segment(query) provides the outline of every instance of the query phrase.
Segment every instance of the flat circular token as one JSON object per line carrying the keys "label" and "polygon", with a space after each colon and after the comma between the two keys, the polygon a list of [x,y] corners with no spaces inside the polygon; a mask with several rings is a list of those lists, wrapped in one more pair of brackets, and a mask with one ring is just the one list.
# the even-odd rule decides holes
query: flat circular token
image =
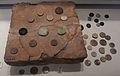
{"label": "flat circular token", "polygon": [[55,13],[58,14],[62,14],[63,12],[63,8],[62,7],[58,7],[55,9]]}
{"label": "flat circular token", "polygon": [[86,66],[90,66],[91,65],[91,61],[89,60],[85,60],[85,62],[84,62]]}
{"label": "flat circular token", "polygon": [[107,44],[106,40],[102,39],[98,42],[103,46],[106,46]]}
{"label": "flat circular token", "polygon": [[92,50],[92,46],[90,45],[88,45],[87,48],[88,50]]}
{"label": "flat circular token", "polygon": [[102,38],[105,38],[106,34],[104,32],[100,32],[99,36]]}
{"label": "flat circular token", "polygon": [[106,55],[105,56],[106,60],[110,61],[112,58],[112,56],[108,54]]}
{"label": "flat circular token", "polygon": [[101,64],[100,60],[96,59],[94,62],[94,64],[98,66],[99,65]]}
{"label": "flat circular token", "polygon": [[97,53],[95,52],[91,52],[91,56],[94,57],[98,56],[97,55]]}
{"label": "flat circular token", "polygon": [[111,36],[107,35],[105,37],[106,40],[110,40],[111,38]]}
{"label": "flat circular token", "polygon": [[93,33],[92,36],[95,40],[96,39],[98,38],[98,34],[97,33]]}
{"label": "flat circular token", "polygon": [[93,39],[93,40],[90,41],[90,44],[93,46],[97,46],[98,44],[98,42],[97,41]]}
{"label": "flat circular token", "polygon": [[105,48],[104,47],[100,47],[99,49],[99,53],[104,54],[105,54]]}
{"label": "flat circular token", "polygon": [[106,62],[106,58],[102,56],[103,57],[100,57],[101,62]]}
{"label": "flat circular token", "polygon": [[96,15],[97,18],[100,18],[101,16],[98,12]]}
{"label": "flat circular token", "polygon": [[88,35],[86,34],[84,34],[83,37],[84,39],[88,39]]}
{"label": "flat circular token", "polygon": [[38,32],[39,35],[42,36],[47,36],[49,32],[47,28],[40,28]]}
{"label": "flat circular token", "polygon": [[30,47],[34,47],[38,45],[37,44],[36,40],[30,40],[29,45]]}
{"label": "flat circular token", "polygon": [[12,48],[10,52],[12,54],[17,54],[18,53],[18,49],[16,48]]}
{"label": "flat circular token", "polygon": [[111,49],[110,50],[111,54],[116,54],[117,52],[118,51],[114,48],[113,48]]}
{"label": "flat circular token", "polygon": [[61,27],[62,28],[59,28],[57,32],[58,32],[59,35],[64,35],[66,33],[65,29]]}
{"label": "flat circular token", "polygon": [[66,16],[61,16],[61,20],[64,21],[65,21],[69,18]]}
{"label": "flat circular token", "polygon": [[113,48],[115,47],[115,44],[112,42],[110,42],[109,45],[112,49]]}

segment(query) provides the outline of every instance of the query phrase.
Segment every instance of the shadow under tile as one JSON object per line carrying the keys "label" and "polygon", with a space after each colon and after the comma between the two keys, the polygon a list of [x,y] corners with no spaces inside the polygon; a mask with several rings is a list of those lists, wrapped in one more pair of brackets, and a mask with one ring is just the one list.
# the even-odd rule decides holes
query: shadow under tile
{"label": "shadow under tile", "polygon": [[80,72],[84,70],[83,68],[83,64],[82,63],[79,63],[75,64],[56,64],[42,65],[37,65],[39,66],[35,65],[23,66],[11,66],[10,73],[12,75],[20,75],[19,72],[22,68],[24,71],[25,71],[23,75],[34,75],[30,73],[30,69],[33,67],[37,67],[38,69],[38,71],[36,75],[44,73],[42,71],[43,66],[44,67],[45,66],[49,67],[50,71],[51,72],[55,72],[59,73],[60,67],[61,69],[62,67],[61,72]]}

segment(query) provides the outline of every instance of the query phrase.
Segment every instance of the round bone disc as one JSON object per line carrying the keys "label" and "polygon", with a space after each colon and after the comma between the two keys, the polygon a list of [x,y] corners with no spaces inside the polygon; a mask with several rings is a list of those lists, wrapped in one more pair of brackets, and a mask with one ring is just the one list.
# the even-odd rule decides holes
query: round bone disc
{"label": "round bone disc", "polygon": [[47,36],[49,32],[47,28],[40,28],[38,32],[39,35],[42,36]]}
{"label": "round bone disc", "polygon": [[105,38],[106,34],[104,32],[100,32],[99,36],[102,38]]}
{"label": "round bone disc", "polygon": [[100,47],[99,50],[99,51],[101,54],[105,54],[105,48],[104,47]]}
{"label": "round bone disc", "polygon": [[98,64],[99,66],[101,62],[100,61],[100,60],[96,59],[94,62],[94,64],[98,66]]}
{"label": "round bone disc", "polygon": [[116,54],[117,52],[117,50],[113,48],[111,50],[110,48],[110,52],[113,54]]}
{"label": "round bone disc", "polygon": [[98,34],[97,33],[93,33],[92,36],[93,38],[97,39],[98,38]]}
{"label": "round bone disc", "polygon": [[108,55],[105,55],[106,60],[110,61],[112,59],[111,55],[107,54]]}
{"label": "round bone disc", "polygon": [[109,46],[112,48],[116,47],[114,46],[116,45],[112,42],[108,44],[110,45]]}
{"label": "round bone disc", "polygon": [[103,46],[106,46],[107,44],[106,40],[102,39],[98,42]]}
{"label": "round bone disc", "polygon": [[85,62],[84,62],[86,66],[90,66],[91,65],[91,61],[89,60],[85,60]]}
{"label": "round bone disc", "polygon": [[92,50],[92,46],[90,45],[88,45],[87,48],[88,50]]}
{"label": "round bone disc", "polygon": [[86,34],[84,34],[83,37],[84,39],[88,39],[88,35]]}
{"label": "round bone disc", "polygon": [[90,42],[91,45],[93,46],[97,46],[98,44],[99,43],[95,40],[93,38]]}
{"label": "round bone disc", "polygon": [[105,37],[106,40],[110,40],[111,38],[111,36],[107,35]]}
{"label": "round bone disc", "polygon": [[102,56],[103,57],[100,57],[101,62],[106,62],[106,58]]}
{"label": "round bone disc", "polygon": [[94,57],[98,56],[97,55],[97,53],[95,52],[91,52],[91,56]]}
{"label": "round bone disc", "polygon": [[66,33],[65,29],[61,27],[62,28],[59,28],[57,32],[58,32],[59,35],[64,35]]}

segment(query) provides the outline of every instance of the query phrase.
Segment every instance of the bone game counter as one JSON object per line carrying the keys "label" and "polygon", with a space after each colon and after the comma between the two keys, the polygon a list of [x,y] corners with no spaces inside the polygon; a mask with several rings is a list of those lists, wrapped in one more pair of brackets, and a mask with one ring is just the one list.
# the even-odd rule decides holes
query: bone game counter
{"label": "bone game counter", "polygon": [[[7,65],[4,61],[5,47],[6,49],[7,40],[10,27],[11,18],[12,12],[12,4],[15,3],[11,1],[9,2],[3,0],[0,3],[3,6],[0,6],[0,76],[20,76],[18,75],[27,76],[71,76],[115,76],[120,76],[120,65],[119,67],[120,62],[119,57],[120,59],[120,35],[119,37],[120,32],[119,27],[120,29],[120,8],[119,1],[112,1],[114,0],[104,2],[104,1],[99,4],[96,2],[94,2],[94,4],[89,3],[91,2],[86,3],[83,1],[79,2],[78,0],[75,1],[79,4],[76,4],[76,8],[75,10],[79,18],[79,21],[80,23],[84,41],[88,56],[85,59],[82,63],[70,64],[57,64],[41,65],[37,65],[17,66],[13,66]],[[35,2],[31,0],[33,3],[38,3],[38,1]],[[109,3],[112,2],[113,2],[113,4]]]}

